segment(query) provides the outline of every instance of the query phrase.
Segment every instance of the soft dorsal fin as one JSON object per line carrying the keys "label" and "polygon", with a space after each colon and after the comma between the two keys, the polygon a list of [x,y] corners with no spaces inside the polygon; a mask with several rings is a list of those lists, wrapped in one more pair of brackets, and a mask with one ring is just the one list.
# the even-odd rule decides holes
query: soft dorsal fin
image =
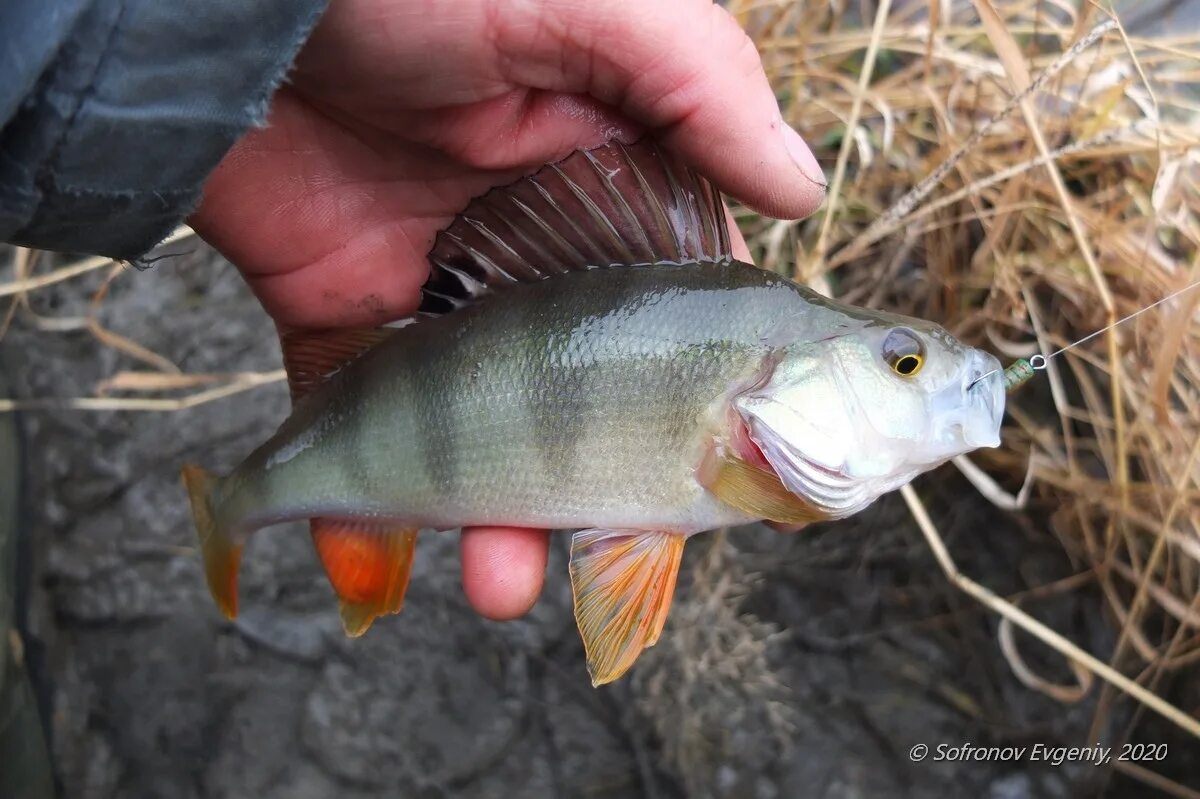
{"label": "soft dorsal fin", "polygon": [[341,328],[291,331],[281,335],[281,346],[284,365],[293,402],[298,400],[326,381],[329,377],[395,332],[396,328],[380,327],[376,328]]}
{"label": "soft dorsal fin", "polygon": [[648,138],[631,145],[612,142],[591,150],[575,152],[563,160],[475,199],[437,238],[429,257],[432,272],[423,290],[422,313],[436,315],[464,305],[505,284],[536,281],[551,275],[585,268],[665,262],[723,261],[732,258],[727,223],[720,194],[710,183]]}

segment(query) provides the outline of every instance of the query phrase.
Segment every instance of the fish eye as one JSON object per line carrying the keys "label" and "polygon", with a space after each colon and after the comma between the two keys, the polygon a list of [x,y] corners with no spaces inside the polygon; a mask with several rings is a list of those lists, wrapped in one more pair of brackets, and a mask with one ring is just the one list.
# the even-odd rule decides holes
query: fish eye
{"label": "fish eye", "polygon": [[904,328],[895,328],[889,332],[884,341],[881,353],[884,360],[896,374],[902,377],[909,378],[916,376],[921,370],[925,361],[925,348],[919,338],[911,331]]}

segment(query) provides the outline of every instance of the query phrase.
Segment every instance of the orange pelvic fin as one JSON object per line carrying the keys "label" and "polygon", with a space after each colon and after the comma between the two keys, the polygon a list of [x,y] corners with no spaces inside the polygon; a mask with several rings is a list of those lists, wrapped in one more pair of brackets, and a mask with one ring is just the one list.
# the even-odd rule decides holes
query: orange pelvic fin
{"label": "orange pelvic fin", "polygon": [[326,381],[334,373],[363,354],[395,332],[395,328],[336,328],[317,330],[302,330],[286,333],[281,338],[284,364],[293,401],[298,400]]}
{"label": "orange pelvic fin", "polygon": [[211,499],[211,492],[214,478],[200,467],[193,465],[185,465],[182,470],[182,476],[189,495],[203,560],[206,578],[210,592],[222,613],[231,620],[237,616],[237,578],[243,546],[234,540],[230,534],[217,523]]}
{"label": "orange pelvic fin", "polygon": [[365,634],[377,616],[398,613],[401,609],[411,570],[417,534],[417,529],[362,522],[319,518],[311,520],[311,531],[316,550],[340,602],[341,617],[346,634],[352,638]]}
{"label": "orange pelvic fin", "polygon": [[657,642],[667,617],[676,583],[685,537],[679,534],[649,531],[593,529],[577,532],[572,539],[570,566],[575,616],[584,644],[589,671],[594,687],[610,682],[624,675],[644,649]]}

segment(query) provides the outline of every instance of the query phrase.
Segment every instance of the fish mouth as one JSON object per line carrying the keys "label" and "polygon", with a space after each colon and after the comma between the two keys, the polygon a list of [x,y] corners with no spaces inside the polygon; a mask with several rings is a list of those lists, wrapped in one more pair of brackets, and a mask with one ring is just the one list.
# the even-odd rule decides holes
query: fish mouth
{"label": "fish mouth", "polygon": [[977,350],[972,353],[972,357],[964,376],[962,392],[965,400],[966,413],[962,429],[964,441],[971,448],[1000,446],[1000,431],[1005,405],[1005,394],[1002,368],[998,360],[989,354]]}

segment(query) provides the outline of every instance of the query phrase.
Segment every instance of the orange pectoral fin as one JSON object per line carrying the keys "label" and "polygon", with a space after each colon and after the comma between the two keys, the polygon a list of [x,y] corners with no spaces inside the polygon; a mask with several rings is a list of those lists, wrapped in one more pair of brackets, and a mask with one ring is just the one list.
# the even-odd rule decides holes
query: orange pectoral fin
{"label": "orange pectoral fin", "polygon": [[417,530],[362,522],[327,519],[312,519],[311,531],[316,550],[340,602],[341,615],[346,634],[357,638],[367,631],[377,616],[397,613],[401,610],[412,567]]}
{"label": "orange pectoral fin", "polygon": [[697,472],[698,481],[711,493],[723,502],[757,518],[790,525],[811,523],[828,519],[829,515],[787,489],[768,465],[755,465],[728,452],[720,453],[710,448]]}
{"label": "orange pectoral fin", "polygon": [[572,539],[570,569],[576,621],[583,640],[593,686],[611,682],[625,673],[644,649],[656,643],[665,623],[674,591],[685,539],[679,534],[647,531],[594,529],[576,533]]}

